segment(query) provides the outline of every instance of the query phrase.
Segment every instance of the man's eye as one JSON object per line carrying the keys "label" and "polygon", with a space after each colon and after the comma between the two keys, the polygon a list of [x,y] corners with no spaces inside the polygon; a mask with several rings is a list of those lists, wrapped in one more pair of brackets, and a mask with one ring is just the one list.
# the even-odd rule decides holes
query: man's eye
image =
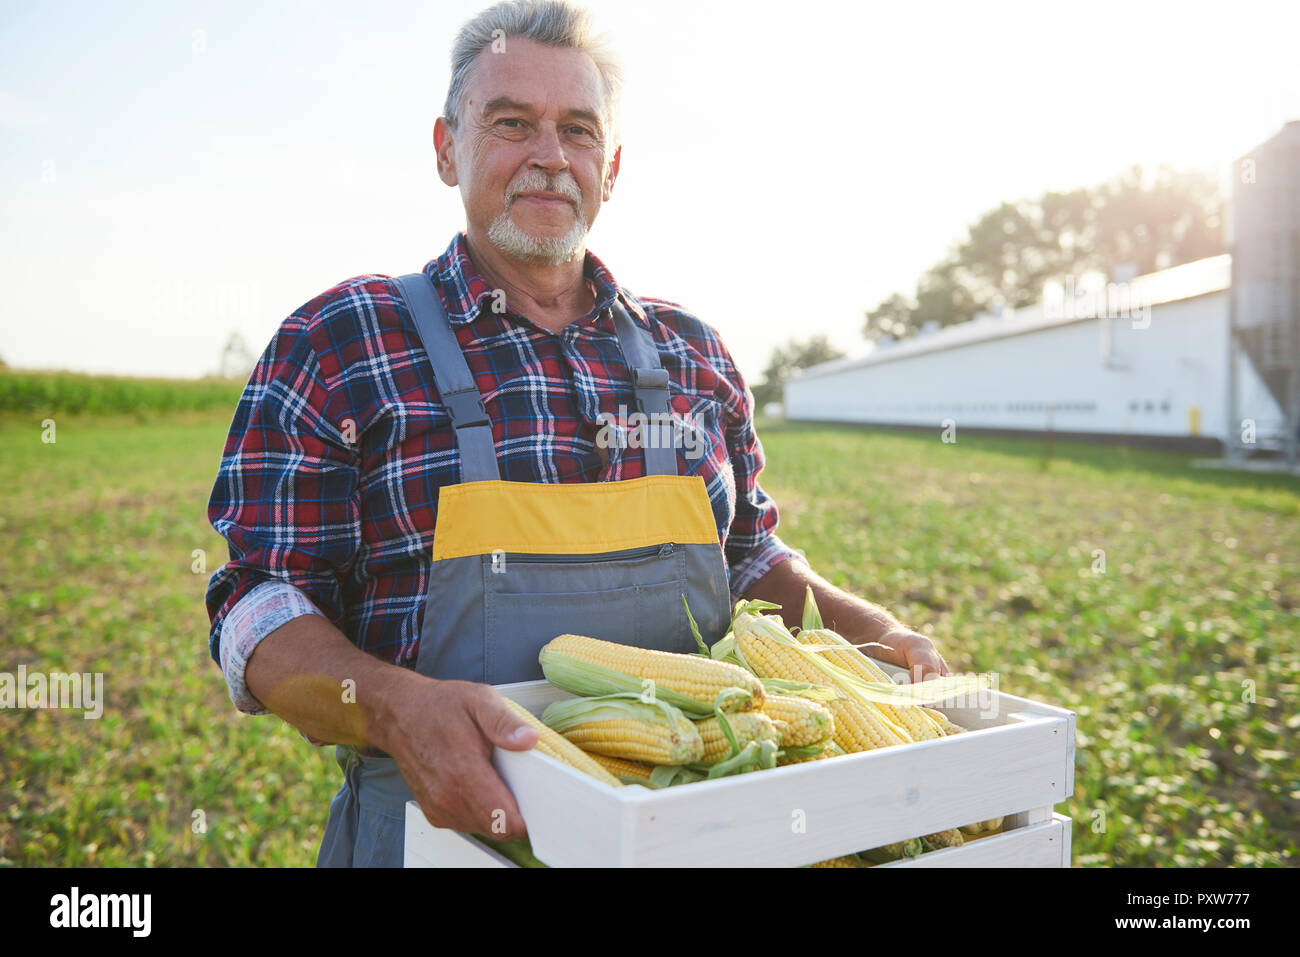
{"label": "man's eye", "polygon": [[[504,118],[498,121],[498,125],[507,124],[518,124],[522,125],[522,120],[515,118]],[[519,128],[517,126],[511,128]]]}
{"label": "man's eye", "polygon": [[590,130],[584,127],[575,125],[569,128],[571,133],[575,133],[579,135],[593,135]]}

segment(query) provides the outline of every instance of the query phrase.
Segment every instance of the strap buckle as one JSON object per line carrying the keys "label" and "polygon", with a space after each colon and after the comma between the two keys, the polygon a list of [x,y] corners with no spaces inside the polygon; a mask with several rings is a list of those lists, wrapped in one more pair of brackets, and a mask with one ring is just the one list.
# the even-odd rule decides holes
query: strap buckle
{"label": "strap buckle", "polygon": [[475,386],[467,389],[449,392],[441,396],[443,405],[447,409],[454,428],[463,429],[491,425],[481,394]]}
{"label": "strap buckle", "polygon": [[667,390],[669,383],[669,376],[667,371],[661,368],[655,369],[632,368],[632,375],[633,383],[635,389]]}

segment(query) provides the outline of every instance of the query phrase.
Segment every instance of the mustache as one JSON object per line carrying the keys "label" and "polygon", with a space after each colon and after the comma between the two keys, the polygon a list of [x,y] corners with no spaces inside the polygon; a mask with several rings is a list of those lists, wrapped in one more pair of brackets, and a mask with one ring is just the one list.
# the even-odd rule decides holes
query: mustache
{"label": "mustache", "polygon": [[534,191],[555,193],[563,196],[576,206],[581,203],[582,195],[580,190],[575,181],[570,178],[562,178],[554,176],[548,176],[540,175],[527,177],[522,181],[512,186],[508,193],[507,200],[511,205],[520,194]]}

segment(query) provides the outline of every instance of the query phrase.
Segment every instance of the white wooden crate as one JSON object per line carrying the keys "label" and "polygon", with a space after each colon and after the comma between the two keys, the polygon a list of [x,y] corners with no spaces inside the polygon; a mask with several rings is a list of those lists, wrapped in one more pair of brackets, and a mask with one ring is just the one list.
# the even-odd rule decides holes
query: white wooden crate
{"label": "white wooden crate", "polygon": [[[1075,713],[986,689],[977,700],[936,705],[968,733],[660,790],[631,785],[615,789],[534,751],[494,751],[494,765],[511,790],[528,827],[534,854],[550,866],[601,867],[656,866],[797,866],[1000,816],[1006,818],[1003,833],[886,866],[1070,866],[1070,820],[1052,809],[1073,793]],[[407,804],[405,856],[407,866],[514,866],[466,835],[430,826],[413,800]],[[538,715],[550,702],[573,697],[543,680],[497,687]]]}

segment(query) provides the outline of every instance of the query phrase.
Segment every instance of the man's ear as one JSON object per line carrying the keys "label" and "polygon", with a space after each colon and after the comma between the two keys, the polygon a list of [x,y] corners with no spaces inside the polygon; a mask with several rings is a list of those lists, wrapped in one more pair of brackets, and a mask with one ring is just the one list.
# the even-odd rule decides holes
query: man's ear
{"label": "man's ear", "polygon": [[615,181],[619,171],[621,155],[621,144],[615,151],[603,184],[602,197],[602,202],[607,202],[611,197]]}
{"label": "man's ear", "polygon": [[442,116],[436,120],[433,130],[433,142],[436,154],[438,174],[442,181],[449,186],[458,186],[458,178],[455,166],[453,143],[454,135],[450,126]]}

